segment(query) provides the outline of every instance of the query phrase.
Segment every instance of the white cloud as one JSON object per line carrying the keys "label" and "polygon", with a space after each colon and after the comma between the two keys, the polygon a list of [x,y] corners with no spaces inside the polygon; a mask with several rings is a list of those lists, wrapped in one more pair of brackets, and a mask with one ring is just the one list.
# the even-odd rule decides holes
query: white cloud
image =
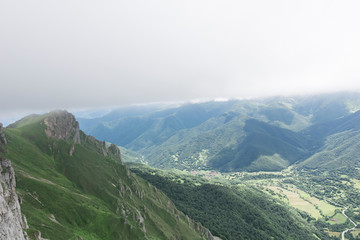
{"label": "white cloud", "polygon": [[17,110],[89,107],[161,101],[259,96],[278,94],[309,93],[339,90],[360,89],[360,28],[359,1],[335,1],[327,0],[309,1],[268,1],[264,0],[246,1],[186,1],[145,0],[131,1],[87,1],[83,0],[67,1],[2,1],[0,11],[0,79],[1,83],[0,114]]}

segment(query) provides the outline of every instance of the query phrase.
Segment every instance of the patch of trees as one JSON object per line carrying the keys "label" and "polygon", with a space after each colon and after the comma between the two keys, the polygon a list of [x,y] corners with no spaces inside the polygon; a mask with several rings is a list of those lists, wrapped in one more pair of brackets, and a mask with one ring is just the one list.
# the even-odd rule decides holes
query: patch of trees
{"label": "patch of trees", "polygon": [[276,200],[255,189],[246,187],[240,188],[232,188],[224,186],[209,184],[202,184],[199,186],[192,184],[179,183],[163,176],[149,174],[138,169],[133,171],[167,194],[179,210],[183,212],[209,229],[214,235],[226,240],[241,239],[315,239],[312,233],[316,233],[322,240],[328,237],[312,226],[295,211],[282,205]]}

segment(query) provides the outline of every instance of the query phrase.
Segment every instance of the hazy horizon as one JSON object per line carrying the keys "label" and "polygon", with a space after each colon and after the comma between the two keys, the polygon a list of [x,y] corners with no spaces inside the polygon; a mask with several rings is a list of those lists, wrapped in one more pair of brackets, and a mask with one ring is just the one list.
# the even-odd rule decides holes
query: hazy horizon
{"label": "hazy horizon", "polygon": [[217,98],[212,99],[208,98],[198,99],[193,99],[185,101],[174,101],[152,102],[147,102],[130,104],[118,105],[106,105],[97,107],[75,108],[55,108],[33,109],[22,110],[14,111],[10,111],[0,116],[0,123],[2,123],[6,126],[19,120],[22,118],[32,114],[42,114],[47,113],[52,111],[63,110],[73,113],[76,117],[89,118],[94,118],[90,115],[96,115],[96,117],[99,117],[118,109],[129,107],[143,106],[158,105],[166,107],[172,107],[181,105],[186,104],[192,104],[210,102],[220,102],[236,100],[263,100],[281,97],[295,98],[302,97],[308,97],[323,96],[337,94],[360,94],[360,91],[335,91],[333,92],[313,93],[301,94],[279,95],[250,97],[236,98]]}
{"label": "hazy horizon", "polygon": [[100,108],[157,102],[182,102],[198,100],[265,97],[280,95],[297,95],[360,90],[360,28],[359,1],[302,1],[292,2],[283,0],[273,1],[258,0],[254,1],[166,1],[162,0],[138,1],[90,1],[78,0],[67,2],[57,2],[40,0],[30,1],[3,1],[0,10],[0,77],[1,81],[0,98],[0,122],[11,121],[32,112],[41,112],[57,109],[81,109]]}

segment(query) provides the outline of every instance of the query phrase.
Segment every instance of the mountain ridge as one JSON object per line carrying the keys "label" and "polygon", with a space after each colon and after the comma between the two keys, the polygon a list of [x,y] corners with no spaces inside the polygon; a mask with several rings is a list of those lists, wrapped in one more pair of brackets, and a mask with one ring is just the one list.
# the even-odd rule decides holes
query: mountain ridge
{"label": "mountain ridge", "polygon": [[[29,239],[25,230],[28,228],[26,217],[21,213],[21,209],[20,205],[19,198],[15,189],[16,188],[15,173],[10,160],[0,157],[0,211],[1,215],[0,220],[0,239],[12,239],[27,240]],[[3,131],[3,126],[0,122],[0,152],[5,151],[7,143],[5,135]]]}
{"label": "mountain ridge", "polygon": [[28,220],[29,227],[26,231],[31,239],[35,239],[40,231],[43,238],[60,239],[80,238],[85,239],[145,239],[149,238],[170,239],[215,239],[209,231],[177,210],[172,202],[161,192],[148,183],[130,172],[122,162],[119,149],[114,145],[109,145],[85,134],[79,129],[78,124],[73,115],[65,111],[58,111],[43,115],[26,118],[3,130],[7,140],[6,151],[1,151],[1,156],[12,160],[17,179],[17,191],[22,200],[22,210]]}
{"label": "mountain ridge", "polygon": [[[360,93],[337,93],[311,96],[287,97],[278,97],[262,99],[244,100],[234,100],[227,102],[211,102],[182,105],[165,110],[160,108],[153,112],[149,109],[128,115],[123,111],[124,115],[108,115],[96,120],[98,125],[89,126],[85,131],[98,137],[103,140],[112,142],[136,152],[142,156],[143,161],[154,167],[166,169],[173,168],[195,170],[248,171],[258,171],[262,170],[271,171],[281,170],[297,162],[301,162],[311,155],[321,150],[325,143],[325,139],[336,131],[340,132],[355,126],[357,122],[356,113],[360,108]],[[194,124],[185,126],[178,116],[185,112],[186,119],[192,120]],[[204,116],[203,113],[210,113],[206,117],[199,121],[199,116]],[[105,118],[109,121],[101,121]],[[266,130],[260,133],[260,129]],[[339,124],[349,124],[340,126]],[[84,120],[80,119],[80,123]]]}

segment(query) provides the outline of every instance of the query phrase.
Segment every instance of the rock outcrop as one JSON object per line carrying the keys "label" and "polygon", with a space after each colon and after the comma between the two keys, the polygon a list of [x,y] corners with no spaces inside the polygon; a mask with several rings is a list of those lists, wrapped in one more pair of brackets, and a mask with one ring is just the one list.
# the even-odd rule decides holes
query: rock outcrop
{"label": "rock outcrop", "polygon": [[107,143],[104,141],[99,141],[92,136],[86,136],[84,140],[84,142],[88,142],[89,143],[101,154],[105,156],[107,156],[111,155],[116,157],[121,161],[122,161],[120,149],[114,144],[110,143],[112,144]]}
{"label": "rock outcrop", "polygon": [[7,141],[3,132],[3,126],[1,122],[0,124],[0,144],[6,145],[7,143]]}
{"label": "rock outcrop", "polygon": [[46,126],[45,132],[47,136],[58,140],[71,140],[76,143],[80,144],[80,131],[79,124],[76,120],[74,116],[66,111],[54,111],[49,114],[44,120],[44,122]]}
{"label": "rock outcrop", "polygon": [[[23,231],[24,228],[28,228],[26,220],[22,215],[18,196],[15,189],[16,184],[15,177],[14,169],[12,168],[11,161],[0,157],[0,239],[12,239],[19,240],[28,239],[26,232]],[[2,124],[0,124],[0,145],[4,146],[6,143],[6,139],[2,128]]]}

